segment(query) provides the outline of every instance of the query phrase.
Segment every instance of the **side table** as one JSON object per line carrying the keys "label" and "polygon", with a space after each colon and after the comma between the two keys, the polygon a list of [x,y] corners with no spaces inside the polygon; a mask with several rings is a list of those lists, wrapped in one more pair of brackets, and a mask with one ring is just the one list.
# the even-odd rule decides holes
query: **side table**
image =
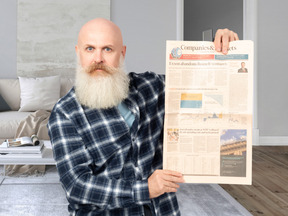
{"label": "side table", "polygon": [[[55,165],[56,163],[53,157],[53,154],[50,141],[45,140],[44,143],[43,149],[42,158],[1,158],[0,156],[0,165],[4,165],[4,171],[5,169],[5,165]],[[5,175],[5,170],[4,172],[4,177]]]}
{"label": "side table", "polygon": [[0,165],[26,165],[24,164],[31,165],[54,165],[56,164],[54,159],[53,156],[52,149],[47,149],[45,146],[44,148],[42,158],[0,158]]}

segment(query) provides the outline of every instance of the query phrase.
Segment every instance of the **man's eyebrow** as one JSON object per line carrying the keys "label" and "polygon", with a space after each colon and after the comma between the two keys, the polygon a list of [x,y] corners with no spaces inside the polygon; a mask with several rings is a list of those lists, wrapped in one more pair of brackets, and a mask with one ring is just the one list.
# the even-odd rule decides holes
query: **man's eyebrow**
{"label": "man's eyebrow", "polygon": [[[104,44],[106,45],[102,45],[102,47],[113,47],[116,45],[110,44]],[[94,47],[98,45],[88,43],[83,45],[86,46],[93,46]]]}
{"label": "man's eyebrow", "polygon": [[114,45],[110,44],[106,44],[108,45],[104,45],[103,47],[114,47]]}
{"label": "man's eyebrow", "polygon": [[95,47],[95,45],[89,44],[84,44],[85,47]]}

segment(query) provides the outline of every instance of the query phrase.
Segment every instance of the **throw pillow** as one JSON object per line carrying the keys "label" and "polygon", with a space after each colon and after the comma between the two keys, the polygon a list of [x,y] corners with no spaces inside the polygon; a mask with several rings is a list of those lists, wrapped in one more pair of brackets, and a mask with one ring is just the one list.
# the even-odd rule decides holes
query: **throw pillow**
{"label": "throw pillow", "polygon": [[21,96],[20,94],[21,100],[20,107],[19,111],[23,111],[24,112],[40,110],[40,109],[47,110],[51,110],[60,97],[60,76],[52,76],[50,77],[41,77],[35,78],[19,77]]}
{"label": "throw pillow", "polygon": [[6,111],[10,111],[11,109],[7,103],[2,96],[1,94],[0,96],[0,112]]}

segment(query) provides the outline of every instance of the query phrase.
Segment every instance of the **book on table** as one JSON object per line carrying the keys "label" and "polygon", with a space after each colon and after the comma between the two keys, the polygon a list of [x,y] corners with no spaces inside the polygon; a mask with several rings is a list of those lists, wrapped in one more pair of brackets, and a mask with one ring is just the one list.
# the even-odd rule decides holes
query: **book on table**
{"label": "book on table", "polygon": [[0,157],[11,158],[41,158],[42,156],[43,151],[44,147],[44,144],[41,140],[40,142],[36,136],[36,139],[32,137],[22,137],[14,139],[6,139],[0,146]]}
{"label": "book on table", "polygon": [[13,139],[7,139],[4,141],[8,144],[9,148],[10,146],[13,147],[30,146],[37,146],[41,143],[40,142],[37,136],[36,135],[32,135],[31,137],[26,136]]}

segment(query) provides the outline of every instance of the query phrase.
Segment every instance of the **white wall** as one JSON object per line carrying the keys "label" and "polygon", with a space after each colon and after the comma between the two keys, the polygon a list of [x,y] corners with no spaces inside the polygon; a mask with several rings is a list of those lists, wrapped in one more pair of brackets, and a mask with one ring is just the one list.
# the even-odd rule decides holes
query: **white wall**
{"label": "white wall", "polygon": [[271,1],[269,0],[259,0],[258,3],[258,123],[260,136],[288,136],[288,59],[288,39],[287,41],[288,29],[287,25],[288,15],[287,11],[288,5],[288,1],[278,0]]}
{"label": "white wall", "polygon": [[117,24],[121,28],[125,44],[127,45],[126,62],[127,71],[141,72],[152,71],[159,73],[165,73],[165,54],[166,40],[176,40],[176,8],[177,0],[147,0],[143,1],[127,0],[111,0],[111,20]]}
{"label": "white wall", "polygon": [[16,74],[17,57],[16,52],[17,45],[16,41],[17,31],[17,0],[1,0],[0,5],[0,61],[0,78],[13,78],[17,77]]}

